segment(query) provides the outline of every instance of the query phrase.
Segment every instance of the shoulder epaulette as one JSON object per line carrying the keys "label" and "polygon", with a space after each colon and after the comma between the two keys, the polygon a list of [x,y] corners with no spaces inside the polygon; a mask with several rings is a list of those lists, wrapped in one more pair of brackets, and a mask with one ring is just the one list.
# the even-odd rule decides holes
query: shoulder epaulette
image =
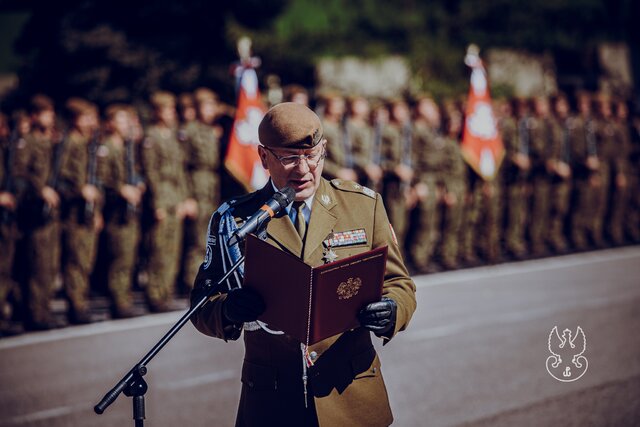
{"label": "shoulder epaulette", "polygon": [[330,181],[333,187],[339,190],[363,194],[371,198],[376,199],[376,192],[370,188],[366,187],[354,182],[340,179],[334,179]]}

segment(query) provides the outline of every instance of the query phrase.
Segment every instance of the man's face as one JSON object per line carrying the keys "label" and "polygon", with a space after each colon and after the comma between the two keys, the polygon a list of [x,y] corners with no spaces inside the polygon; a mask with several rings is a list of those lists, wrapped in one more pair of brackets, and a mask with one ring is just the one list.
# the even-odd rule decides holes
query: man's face
{"label": "man's face", "polygon": [[124,110],[120,110],[114,115],[111,121],[111,125],[114,130],[121,136],[125,138],[129,136],[131,126],[128,113]]}
{"label": "man's face", "polygon": [[441,120],[440,113],[437,105],[434,100],[428,99],[424,99],[419,102],[418,107],[418,111],[421,116],[428,122],[430,126],[435,127],[439,127]]}
{"label": "man's face", "polygon": [[565,118],[568,116],[569,112],[569,105],[566,99],[562,98],[559,98],[556,102],[555,108],[556,110],[557,115],[561,117],[561,118]]}
{"label": "man's face", "polygon": [[[259,145],[259,152],[263,167],[268,170],[275,185],[279,190],[289,185],[295,192],[295,201],[301,201],[306,199],[315,194],[319,185],[324,163],[323,156],[326,144],[325,140],[312,149],[288,149],[282,148],[268,149]],[[309,165],[307,161],[302,158],[296,166],[284,166],[277,157],[295,156],[296,155],[320,155],[320,159],[315,168]]]}
{"label": "man's face", "polygon": [[535,100],[535,106],[536,114],[540,117],[547,117],[549,114],[549,103],[546,99],[540,98],[539,98]]}
{"label": "man's face", "polygon": [[95,120],[93,114],[89,113],[82,113],[75,118],[74,123],[74,127],[79,130],[82,134],[89,135],[95,128]]}
{"label": "man's face", "polygon": [[46,130],[54,127],[55,121],[55,114],[53,110],[43,110],[35,114],[34,121],[38,127]]}
{"label": "man's face", "polygon": [[166,106],[162,106],[157,108],[156,112],[158,120],[165,125],[170,127],[175,125],[177,120],[177,115],[176,111],[174,107]]}
{"label": "man's face", "polygon": [[199,114],[202,121],[207,124],[212,124],[214,121],[218,113],[218,104],[213,101],[203,101],[199,106]]}

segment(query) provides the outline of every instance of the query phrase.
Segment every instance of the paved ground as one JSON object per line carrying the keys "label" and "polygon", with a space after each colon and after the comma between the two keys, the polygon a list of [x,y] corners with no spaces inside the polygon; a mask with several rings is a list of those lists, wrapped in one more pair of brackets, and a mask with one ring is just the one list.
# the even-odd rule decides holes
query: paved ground
{"label": "paved ground", "polygon": [[[417,277],[419,308],[409,329],[380,351],[397,426],[592,426],[638,426],[640,412],[640,247],[633,247]],[[0,426],[131,426],[131,401],[122,395],[102,416],[95,415],[91,408],[104,394],[180,316],[178,312],[121,321],[113,321],[0,340]],[[242,344],[217,341],[200,335],[189,324],[148,367],[147,424],[155,426],[232,426],[239,390],[239,370],[242,358]],[[567,384],[551,378],[545,367],[549,331],[557,325],[559,329],[582,327],[587,339],[588,370],[581,379]]]}

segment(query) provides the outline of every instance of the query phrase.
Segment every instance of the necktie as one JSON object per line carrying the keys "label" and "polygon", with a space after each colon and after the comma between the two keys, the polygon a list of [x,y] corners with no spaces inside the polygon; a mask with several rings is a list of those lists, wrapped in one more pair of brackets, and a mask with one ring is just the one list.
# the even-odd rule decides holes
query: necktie
{"label": "necktie", "polygon": [[303,241],[305,236],[306,230],[306,221],[304,216],[303,211],[305,205],[305,201],[298,201],[294,202],[292,207],[296,212],[295,227],[301,239]]}

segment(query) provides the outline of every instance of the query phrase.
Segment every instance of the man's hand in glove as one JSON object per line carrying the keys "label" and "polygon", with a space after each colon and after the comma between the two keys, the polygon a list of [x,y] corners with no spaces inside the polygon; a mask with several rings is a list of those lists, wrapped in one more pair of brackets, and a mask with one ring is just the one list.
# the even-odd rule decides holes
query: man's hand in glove
{"label": "man's hand in glove", "polygon": [[254,321],[265,311],[265,304],[262,296],[255,291],[248,288],[235,288],[229,291],[223,305],[222,310],[225,319],[230,323],[241,323]]}
{"label": "man's hand in glove", "polygon": [[384,336],[395,328],[397,306],[395,300],[385,297],[383,297],[381,301],[370,303],[358,313],[358,318],[362,327],[366,328],[373,332],[378,336]]}

